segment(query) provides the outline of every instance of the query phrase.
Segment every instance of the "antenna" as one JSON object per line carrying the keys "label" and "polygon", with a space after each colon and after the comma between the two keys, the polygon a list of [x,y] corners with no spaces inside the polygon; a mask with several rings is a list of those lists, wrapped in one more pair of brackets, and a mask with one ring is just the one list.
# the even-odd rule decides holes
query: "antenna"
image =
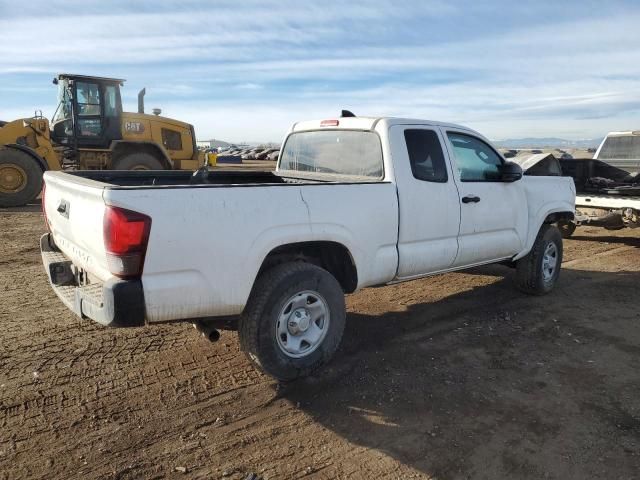
{"label": "antenna", "polygon": [[356,117],[356,115],[350,111],[348,110],[342,110],[341,113],[341,118],[352,117]]}

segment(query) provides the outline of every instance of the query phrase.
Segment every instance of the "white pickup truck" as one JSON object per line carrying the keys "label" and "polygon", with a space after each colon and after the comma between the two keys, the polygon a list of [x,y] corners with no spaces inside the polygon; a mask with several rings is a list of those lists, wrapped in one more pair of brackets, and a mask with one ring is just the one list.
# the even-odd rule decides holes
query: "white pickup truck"
{"label": "white pickup truck", "polygon": [[517,287],[530,294],[550,292],[559,275],[562,258],[562,238],[554,223],[573,218],[575,190],[571,178],[543,176],[523,177],[519,166],[506,161],[482,135],[458,125],[411,119],[350,117],[296,123],[286,136],[275,172],[183,172],[129,171],[46,172],[43,209],[50,232],[41,238],[42,259],[56,294],[75,314],[111,326],[150,326],[162,322],[239,315],[238,326],[241,345],[252,362],[277,379],[288,380],[308,374],[330,359],[340,343],[345,323],[345,295],[365,287],[393,283],[500,261],[515,266]]}

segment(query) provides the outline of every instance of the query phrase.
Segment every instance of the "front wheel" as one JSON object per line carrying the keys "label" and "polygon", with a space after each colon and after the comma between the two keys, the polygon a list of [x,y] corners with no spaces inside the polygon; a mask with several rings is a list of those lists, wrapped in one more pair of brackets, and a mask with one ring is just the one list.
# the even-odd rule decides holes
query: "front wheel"
{"label": "front wheel", "polygon": [[527,255],[516,262],[516,285],[523,292],[534,295],[541,295],[551,292],[560,274],[563,252],[562,236],[557,227],[545,223],[539,231],[531,251]]}
{"label": "front wheel", "polygon": [[0,207],[10,207],[23,206],[36,199],[42,190],[43,180],[43,170],[33,157],[22,151],[11,148],[0,148]]}
{"label": "front wheel", "polygon": [[326,270],[311,264],[296,262],[278,265],[262,274],[258,279],[239,322],[239,337],[241,346],[251,361],[268,374],[282,381],[288,381],[308,375],[330,360],[337,349],[344,331],[346,312],[343,290],[337,280]]}

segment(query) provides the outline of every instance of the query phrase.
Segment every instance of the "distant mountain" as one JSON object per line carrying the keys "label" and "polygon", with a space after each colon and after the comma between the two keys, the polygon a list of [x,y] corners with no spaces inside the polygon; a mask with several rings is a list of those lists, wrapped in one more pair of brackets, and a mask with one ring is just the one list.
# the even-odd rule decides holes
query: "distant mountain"
{"label": "distant mountain", "polygon": [[542,138],[535,138],[506,139],[504,140],[494,141],[494,144],[500,148],[511,148],[515,149],[522,148],[578,148],[582,149],[589,148],[595,148],[601,143],[601,139],[591,139],[569,140],[554,137]]}

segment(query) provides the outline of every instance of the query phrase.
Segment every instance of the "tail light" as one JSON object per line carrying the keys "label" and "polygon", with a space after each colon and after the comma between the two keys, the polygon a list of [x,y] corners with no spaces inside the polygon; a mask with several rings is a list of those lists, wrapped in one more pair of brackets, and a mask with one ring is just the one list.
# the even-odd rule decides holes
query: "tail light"
{"label": "tail light", "polygon": [[46,212],[45,194],[46,190],[46,185],[47,184],[43,183],[41,194],[41,204],[42,214],[45,222],[45,226],[46,226],[48,232],[51,232]]}
{"label": "tail light", "polygon": [[103,222],[104,242],[107,255],[108,267],[112,274],[121,278],[141,277],[151,226],[151,218],[144,214],[120,208],[108,206],[105,212]]}

